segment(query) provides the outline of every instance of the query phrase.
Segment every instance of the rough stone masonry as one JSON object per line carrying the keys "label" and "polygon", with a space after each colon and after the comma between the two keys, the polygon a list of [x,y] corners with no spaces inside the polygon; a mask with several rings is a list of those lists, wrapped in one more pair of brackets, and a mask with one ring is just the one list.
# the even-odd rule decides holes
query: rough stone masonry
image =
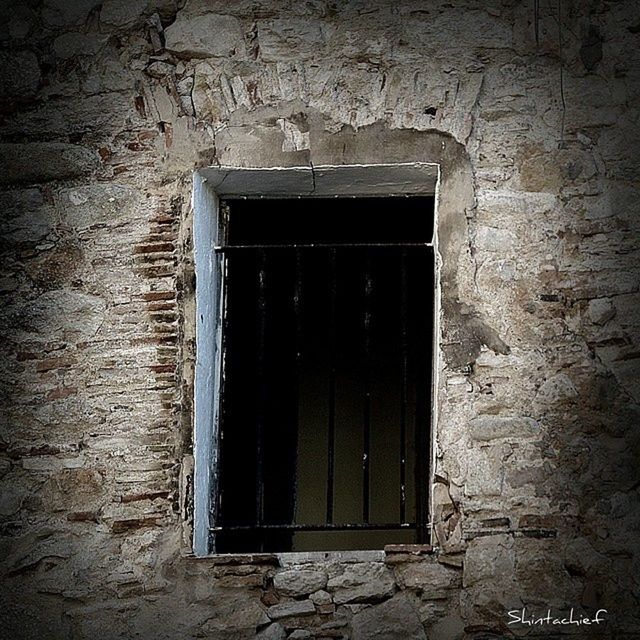
{"label": "rough stone masonry", "polygon": [[[188,0],[3,0],[0,24],[2,275],[2,429],[0,439],[0,637],[15,639],[383,639],[640,638],[639,579],[640,321],[640,183],[640,17],[634,0]],[[220,556],[198,560],[190,552],[194,300],[190,197],[194,169],[214,165],[274,167],[415,161],[440,162],[451,215],[440,230],[444,255],[433,548],[421,546],[358,554]],[[600,625],[512,624],[508,611],[534,616],[607,613]]]}

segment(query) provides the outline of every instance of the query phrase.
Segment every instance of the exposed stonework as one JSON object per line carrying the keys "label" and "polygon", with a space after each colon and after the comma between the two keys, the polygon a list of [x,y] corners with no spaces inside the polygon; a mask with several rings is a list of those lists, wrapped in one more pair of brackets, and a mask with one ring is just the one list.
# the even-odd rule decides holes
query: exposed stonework
{"label": "exposed stonework", "polygon": [[[559,638],[557,627],[510,627],[507,612],[527,607],[531,614],[608,611],[606,626],[578,627],[573,637],[640,639],[637,463],[640,452],[640,296],[638,102],[640,94],[640,27],[634,2],[420,1],[324,2],[188,0],[47,0],[3,4],[0,25],[0,159],[2,368],[3,420],[0,442],[0,636],[14,639],[347,638],[485,639],[520,635]],[[389,548],[386,554],[322,554],[301,559],[268,555],[198,559],[190,557],[194,316],[191,190],[193,169],[214,165],[267,167],[416,162],[439,162],[442,172],[438,206],[442,296],[432,543],[438,548]]]}

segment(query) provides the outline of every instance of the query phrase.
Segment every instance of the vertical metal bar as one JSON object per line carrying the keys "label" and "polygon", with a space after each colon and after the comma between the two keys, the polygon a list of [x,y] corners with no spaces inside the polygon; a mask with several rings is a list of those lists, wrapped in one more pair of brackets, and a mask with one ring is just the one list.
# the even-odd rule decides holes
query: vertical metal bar
{"label": "vertical metal bar", "polygon": [[400,321],[401,355],[401,396],[400,421],[400,523],[406,522],[406,443],[408,364],[407,310],[407,250],[402,248],[400,258]]}
{"label": "vertical metal bar", "polygon": [[301,308],[302,302],[302,283],[303,279],[302,270],[302,253],[300,248],[295,248],[295,254],[293,306],[294,310],[295,334],[295,380],[294,382],[295,424],[293,448],[294,454],[294,475],[292,505],[292,523],[295,519],[298,487],[298,453],[299,431],[300,401],[300,383],[302,364],[303,333]]}
{"label": "vertical metal bar", "polygon": [[364,320],[363,324],[364,362],[365,369],[364,374],[364,399],[363,422],[363,451],[362,462],[363,484],[363,522],[368,524],[370,516],[370,449],[371,427],[371,384],[370,380],[371,348],[371,301],[373,286],[371,271],[371,260],[370,249],[366,249],[366,253],[364,277]]}
{"label": "vertical metal bar", "polygon": [[258,298],[257,302],[258,322],[257,381],[258,379],[257,402],[256,443],[256,469],[255,514],[256,524],[261,525],[264,519],[264,463],[263,458],[266,403],[265,374],[265,343],[267,307],[266,289],[267,285],[266,278],[266,253],[262,248],[258,253]]}
{"label": "vertical metal bar", "polygon": [[326,521],[329,524],[333,522],[334,498],[335,435],[336,401],[336,311],[337,285],[337,265],[336,248],[331,248],[329,254],[329,332],[329,377],[328,420],[327,467]]}

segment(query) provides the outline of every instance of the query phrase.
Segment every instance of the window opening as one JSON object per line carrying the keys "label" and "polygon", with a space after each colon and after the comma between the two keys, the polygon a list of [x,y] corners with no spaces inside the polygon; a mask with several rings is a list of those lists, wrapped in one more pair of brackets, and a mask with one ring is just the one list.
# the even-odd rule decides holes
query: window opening
{"label": "window opening", "polygon": [[306,199],[230,199],[223,201],[224,243],[214,249],[224,260],[223,379],[220,396],[219,457],[216,520],[211,528],[214,550],[220,553],[232,552],[376,549],[390,543],[426,542],[428,538],[427,505],[429,482],[434,280],[433,197],[413,197]]}

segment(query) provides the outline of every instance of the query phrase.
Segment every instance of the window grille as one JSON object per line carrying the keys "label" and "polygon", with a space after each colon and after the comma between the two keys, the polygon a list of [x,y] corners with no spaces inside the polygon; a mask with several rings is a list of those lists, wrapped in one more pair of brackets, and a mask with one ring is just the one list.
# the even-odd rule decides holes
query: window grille
{"label": "window grille", "polygon": [[415,197],[263,200],[228,200],[223,204],[225,228],[216,252],[223,257],[223,349],[218,440],[219,461],[215,520],[210,529],[217,552],[282,551],[305,549],[377,548],[382,542],[427,542],[433,321],[434,259],[432,239],[433,197]]}

